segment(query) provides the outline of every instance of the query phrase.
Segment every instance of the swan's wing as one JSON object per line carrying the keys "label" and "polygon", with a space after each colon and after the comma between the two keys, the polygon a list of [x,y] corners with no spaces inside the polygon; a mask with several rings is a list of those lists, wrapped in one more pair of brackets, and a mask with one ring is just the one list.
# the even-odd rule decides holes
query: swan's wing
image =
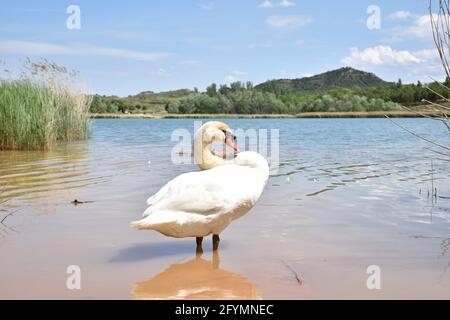
{"label": "swan's wing", "polygon": [[146,202],[148,206],[155,204],[158,200],[162,199],[167,192],[170,187],[170,186],[178,177],[170,181],[164,186],[156,193],[148,198]]}
{"label": "swan's wing", "polygon": [[150,206],[143,215],[147,216],[157,211],[180,211],[208,215],[226,211],[254,201],[258,198],[262,190],[263,185],[255,188],[255,179],[258,180],[252,169],[245,167],[233,165],[227,165],[203,171],[186,173],[179,176],[169,182],[147,201]]}

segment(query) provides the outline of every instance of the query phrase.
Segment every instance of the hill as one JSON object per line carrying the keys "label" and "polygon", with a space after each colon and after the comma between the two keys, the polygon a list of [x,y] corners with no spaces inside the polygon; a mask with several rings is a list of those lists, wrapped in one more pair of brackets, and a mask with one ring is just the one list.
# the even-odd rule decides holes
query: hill
{"label": "hill", "polygon": [[189,95],[192,91],[188,89],[178,89],[180,90],[169,91],[156,93],[152,91],[145,91],[133,96],[128,96],[128,98],[126,99],[141,100],[158,101],[170,99],[179,98]]}
{"label": "hill", "polygon": [[387,82],[378,77],[374,74],[354,69],[350,67],[344,67],[342,68],[330,71],[309,77],[305,77],[296,79],[280,79],[267,81],[256,86],[256,89],[264,91],[274,91],[274,87],[285,92],[317,92],[324,91],[335,88],[364,88],[381,86],[391,84],[390,82]]}

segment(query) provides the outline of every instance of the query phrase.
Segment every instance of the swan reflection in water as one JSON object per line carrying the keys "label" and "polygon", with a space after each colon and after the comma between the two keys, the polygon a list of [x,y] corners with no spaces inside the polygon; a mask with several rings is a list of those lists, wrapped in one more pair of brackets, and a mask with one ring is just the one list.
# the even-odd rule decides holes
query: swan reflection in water
{"label": "swan reflection in water", "polygon": [[212,261],[204,260],[200,252],[194,259],[187,262],[173,264],[161,273],[147,281],[135,283],[132,293],[134,299],[237,299],[262,299],[262,294],[258,288],[241,275],[224,270],[219,268],[219,256],[218,251],[214,251]]}

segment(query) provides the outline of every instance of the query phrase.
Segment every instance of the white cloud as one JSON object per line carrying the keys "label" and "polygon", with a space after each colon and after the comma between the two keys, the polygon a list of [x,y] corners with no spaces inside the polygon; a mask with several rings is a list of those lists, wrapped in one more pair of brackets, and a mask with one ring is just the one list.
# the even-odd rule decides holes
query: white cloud
{"label": "white cloud", "polygon": [[207,11],[212,11],[214,8],[214,3],[207,3],[203,4],[199,4],[199,6],[202,10]]}
{"label": "white cloud", "polygon": [[278,5],[281,7],[292,7],[297,5],[293,2],[286,0],[282,0]]}
{"label": "white cloud", "polygon": [[284,8],[296,6],[297,5],[293,2],[288,0],[281,0],[281,1],[277,3],[273,3],[269,0],[265,0],[258,6],[261,8],[268,9],[280,7],[284,7]]}
{"label": "white cloud", "polygon": [[249,49],[267,48],[269,48],[273,47],[273,44],[269,42],[264,42],[260,43],[251,43],[246,45],[246,48]]}
{"label": "white cloud", "polygon": [[0,52],[10,54],[37,55],[62,55],[85,56],[98,56],[119,58],[133,60],[153,62],[166,58],[172,55],[167,53],[155,53],[108,47],[103,47],[87,44],[73,44],[63,45],[39,42],[9,40],[0,41]]}
{"label": "white cloud", "polygon": [[224,80],[226,84],[227,83],[228,84],[234,82],[238,80],[235,76],[231,75],[227,75],[229,76],[225,76]]}
{"label": "white cloud", "polygon": [[424,16],[420,16],[415,19],[413,25],[406,28],[402,30],[403,29],[399,29],[400,35],[418,37],[418,38],[431,37],[431,25],[430,16],[428,15],[422,15]]}
{"label": "white cloud", "polygon": [[259,6],[261,8],[266,8],[264,9],[273,8],[274,5],[268,0],[264,0]]}
{"label": "white cloud", "polygon": [[443,72],[439,58],[436,49],[425,49],[416,51],[400,50],[396,50],[388,46],[381,46],[370,47],[360,51],[358,48],[350,48],[350,52],[346,57],[341,60],[344,65],[376,73],[390,74],[393,79],[401,77],[405,77],[413,81],[420,79],[425,81],[429,80],[428,76],[441,77]]}
{"label": "white cloud", "polygon": [[172,71],[174,70],[168,70],[164,68],[158,68],[156,71],[152,72],[151,73],[151,74],[156,75],[162,77],[167,77],[172,75]]}
{"label": "white cloud", "polygon": [[241,80],[240,79],[240,78],[246,75],[248,75],[248,72],[240,70],[233,70],[230,75],[225,76],[224,80],[227,84]]}
{"label": "white cloud", "polygon": [[268,17],[266,20],[266,25],[272,28],[294,28],[303,26],[309,24],[312,20],[312,18],[307,16],[299,15],[275,15]]}
{"label": "white cloud", "polygon": [[437,50],[438,49],[422,49],[424,50],[415,51],[414,54],[415,56],[423,61],[426,60],[437,60],[439,57]]}
{"label": "white cloud", "polygon": [[[412,19],[412,23],[408,25],[395,27],[387,30],[389,36],[395,40],[396,39],[413,38],[432,39],[431,23],[429,15],[415,15],[411,14]],[[433,14],[435,20],[438,16],[435,14]]]}
{"label": "white cloud", "polygon": [[241,76],[248,75],[248,72],[239,70],[236,70],[232,71],[232,74],[236,76]]}
{"label": "white cloud", "polygon": [[346,65],[352,66],[369,65],[397,65],[401,64],[418,63],[422,61],[420,59],[410,52],[405,50],[401,51],[394,50],[389,46],[381,46],[370,47],[365,49],[361,51],[356,47],[350,48],[350,54],[341,61]]}
{"label": "white cloud", "polygon": [[392,13],[386,17],[390,20],[406,20],[410,18],[417,16],[408,11],[397,11]]}

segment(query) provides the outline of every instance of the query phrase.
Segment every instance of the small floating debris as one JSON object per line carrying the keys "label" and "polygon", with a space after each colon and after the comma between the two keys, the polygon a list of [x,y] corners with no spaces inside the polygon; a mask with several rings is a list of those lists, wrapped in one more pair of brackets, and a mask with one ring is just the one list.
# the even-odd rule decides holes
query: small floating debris
{"label": "small floating debris", "polygon": [[192,153],[188,152],[181,151],[176,154],[181,157],[186,156],[192,156]]}
{"label": "small floating debris", "polygon": [[418,234],[420,235],[412,235],[409,237],[416,239],[441,239],[440,237],[428,236],[422,235]]}
{"label": "small floating debris", "polygon": [[74,200],[70,202],[75,205],[75,206],[83,204],[92,203],[95,201],[81,201],[77,199]]}
{"label": "small floating debris", "polygon": [[315,196],[324,192],[330,191],[335,189],[333,188],[323,188],[325,189],[319,190],[319,191],[307,194],[308,197]]}
{"label": "small floating debris", "polygon": [[298,275],[298,274],[289,264],[282,260],[282,263],[286,266],[289,271],[291,271],[294,276],[295,279],[300,286],[302,286],[304,283],[304,278]]}

